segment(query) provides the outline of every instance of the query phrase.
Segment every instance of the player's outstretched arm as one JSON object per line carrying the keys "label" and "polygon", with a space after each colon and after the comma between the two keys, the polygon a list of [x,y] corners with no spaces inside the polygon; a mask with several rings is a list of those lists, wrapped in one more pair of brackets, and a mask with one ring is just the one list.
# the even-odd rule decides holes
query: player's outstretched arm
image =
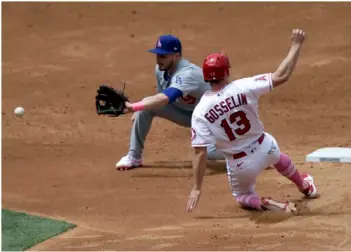
{"label": "player's outstretched arm", "polygon": [[194,147],[193,166],[193,176],[194,182],[193,188],[190,194],[187,206],[187,211],[190,212],[195,208],[199,200],[201,193],[201,189],[204,173],[206,168],[207,152],[207,148],[205,147]]}
{"label": "player's outstretched arm", "polygon": [[284,60],[281,63],[277,69],[272,75],[272,81],[273,87],[276,87],[288,81],[296,65],[299,56],[300,50],[305,39],[305,32],[302,30],[298,29],[294,29],[292,32],[292,36],[291,37],[292,43],[288,54]]}
{"label": "player's outstretched arm", "polygon": [[161,108],[170,103],[175,102],[178,98],[183,96],[184,94],[182,90],[174,87],[169,87],[166,89],[161,93],[155,94],[157,95],[147,97],[142,100],[142,101],[135,103],[132,104],[128,102],[126,102],[126,109],[125,113],[132,112],[134,112],[147,109],[148,110]]}
{"label": "player's outstretched arm", "polygon": [[169,99],[166,95],[162,93],[158,93],[158,94],[152,96],[146,97],[142,100],[141,101],[136,103],[132,103],[126,102],[126,109],[125,113],[134,112],[142,110],[151,109],[155,109],[160,108],[168,104],[169,103]]}
{"label": "player's outstretched arm", "polygon": [[169,99],[166,95],[162,93],[158,93],[158,94],[152,96],[146,97],[142,100],[142,101],[144,105],[145,109],[155,109],[160,108],[168,104],[169,103]]}

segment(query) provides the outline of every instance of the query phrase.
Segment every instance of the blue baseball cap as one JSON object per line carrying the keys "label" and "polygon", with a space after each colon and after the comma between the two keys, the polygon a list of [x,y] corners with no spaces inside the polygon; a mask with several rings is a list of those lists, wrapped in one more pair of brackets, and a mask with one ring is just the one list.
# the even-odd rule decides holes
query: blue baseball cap
{"label": "blue baseball cap", "polygon": [[157,41],[156,46],[154,49],[149,50],[149,52],[162,55],[170,54],[175,53],[181,53],[182,47],[181,49],[181,44],[180,40],[176,37],[172,35],[163,35],[159,37]]}

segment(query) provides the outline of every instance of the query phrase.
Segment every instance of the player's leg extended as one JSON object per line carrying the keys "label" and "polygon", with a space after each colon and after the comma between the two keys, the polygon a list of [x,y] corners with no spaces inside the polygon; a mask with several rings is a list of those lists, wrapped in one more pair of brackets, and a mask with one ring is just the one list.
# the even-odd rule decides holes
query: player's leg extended
{"label": "player's leg extended", "polygon": [[149,131],[155,114],[153,111],[147,110],[136,112],[135,117],[131,131],[130,144],[130,148],[128,153],[126,156],[122,157],[120,161],[116,163],[116,168],[119,170],[127,170],[135,168],[142,166],[142,151],[144,146],[144,142]]}
{"label": "player's leg extended", "polygon": [[287,178],[295,184],[299,190],[300,191],[308,197],[313,198],[317,196],[317,190],[312,176],[308,174],[302,174],[302,176],[292,161],[289,156],[284,153],[280,153],[280,158],[278,162],[274,165],[278,172]]}
{"label": "player's leg extended", "polygon": [[271,141],[271,153],[268,157],[268,165],[274,165],[277,171],[288,179],[296,185],[298,189],[308,197],[312,198],[316,197],[317,190],[314,184],[313,177],[307,174],[301,174],[295,166],[289,156],[284,153],[280,152],[278,145],[274,137],[266,133],[267,140]]}
{"label": "player's leg extended", "polygon": [[279,150],[278,146],[273,145],[270,136],[265,135],[264,141],[260,144],[257,142],[253,144],[250,148],[245,149],[246,156],[239,158],[228,158],[227,164],[228,178],[232,189],[232,193],[239,204],[245,207],[260,210],[272,210],[290,212],[296,212],[295,204],[275,201],[269,197],[261,199],[255,191],[255,187],[256,179],[264,168],[271,162],[279,159]]}
{"label": "player's leg extended", "polygon": [[142,154],[144,146],[144,143],[151,127],[153,119],[155,116],[166,119],[175,123],[181,126],[187,127],[191,127],[191,120],[192,112],[185,112],[180,110],[170,103],[169,105],[157,110],[145,110],[136,112],[134,122],[131,131],[130,146],[128,154],[121,159],[116,165],[117,169],[122,170],[127,170],[138,167],[142,165]]}
{"label": "player's leg extended", "polygon": [[144,147],[144,143],[147,136],[150,130],[152,123],[153,119],[156,114],[154,111],[148,110],[142,110],[144,111],[140,111],[136,112],[131,132],[130,144],[129,155],[136,159],[141,159],[142,157],[142,152]]}
{"label": "player's leg extended", "polygon": [[166,119],[175,123],[181,126],[190,127],[191,123],[191,112],[187,113],[180,110],[171,104],[157,110],[146,110],[137,112],[132,129],[130,143],[129,155],[140,160],[144,146],[144,143],[151,126],[154,116]]}

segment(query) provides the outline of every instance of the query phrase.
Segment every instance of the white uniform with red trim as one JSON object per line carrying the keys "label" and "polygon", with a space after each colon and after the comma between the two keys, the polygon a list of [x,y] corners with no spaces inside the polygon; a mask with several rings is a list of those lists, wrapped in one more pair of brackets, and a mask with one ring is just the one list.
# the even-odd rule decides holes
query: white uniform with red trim
{"label": "white uniform with red trim", "polygon": [[264,127],[259,118],[258,111],[258,100],[261,95],[270,92],[273,88],[271,74],[268,73],[234,81],[218,92],[207,91],[203,96],[193,112],[192,119],[192,146],[207,146],[215,142],[218,149],[223,152],[226,158],[228,175],[232,190],[234,196],[250,193],[254,193],[254,187],[256,178],[262,169],[279,161],[280,151],[275,139],[269,134],[264,132]]}

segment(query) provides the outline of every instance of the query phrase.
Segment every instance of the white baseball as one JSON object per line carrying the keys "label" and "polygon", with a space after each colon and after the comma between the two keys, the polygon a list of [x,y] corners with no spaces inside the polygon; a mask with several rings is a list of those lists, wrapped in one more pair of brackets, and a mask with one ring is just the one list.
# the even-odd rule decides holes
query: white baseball
{"label": "white baseball", "polygon": [[18,108],[15,108],[14,112],[16,116],[21,117],[24,115],[24,108],[20,107],[16,107]]}

